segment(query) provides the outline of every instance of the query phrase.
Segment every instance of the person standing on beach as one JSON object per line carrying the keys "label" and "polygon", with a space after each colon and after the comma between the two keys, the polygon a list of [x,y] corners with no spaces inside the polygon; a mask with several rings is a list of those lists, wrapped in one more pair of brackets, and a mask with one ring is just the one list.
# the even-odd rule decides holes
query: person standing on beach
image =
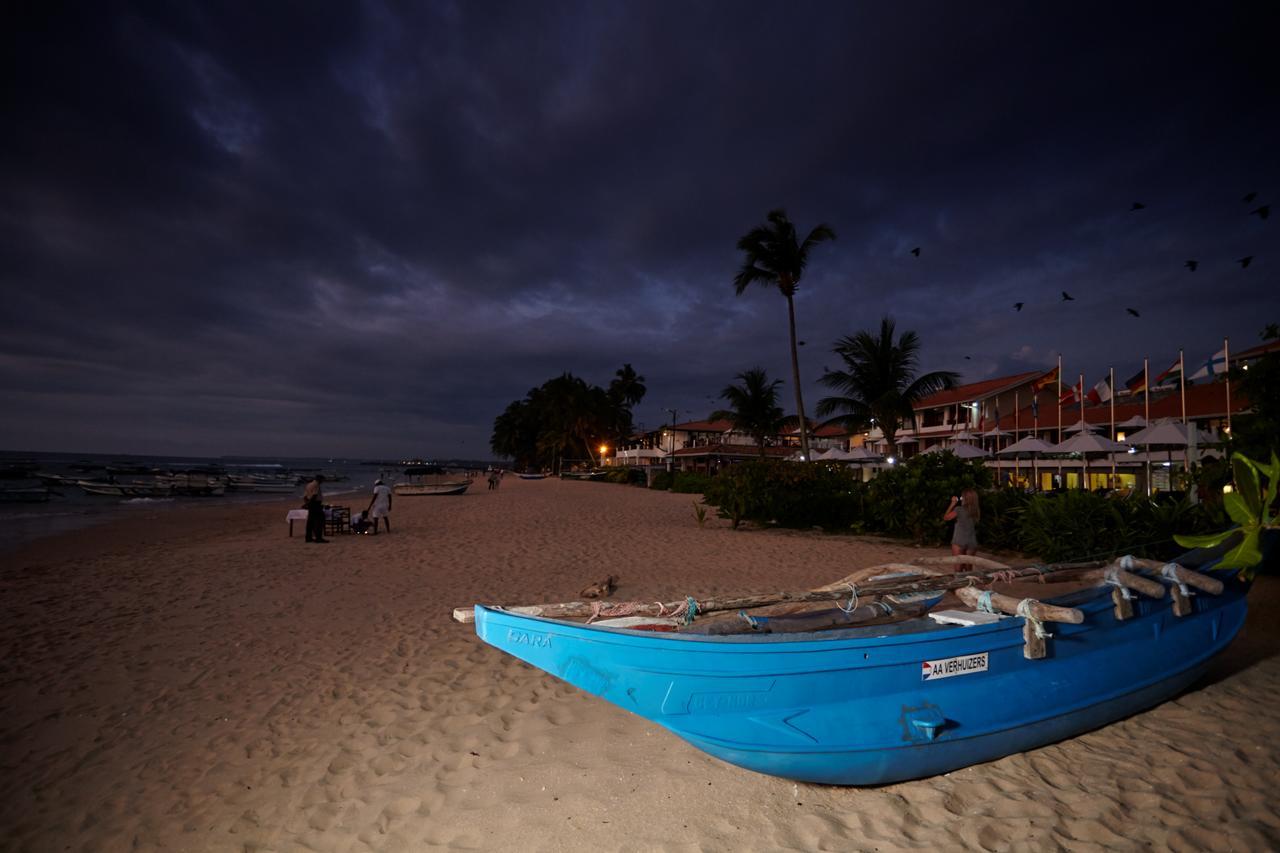
{"label": "person standing on beach", "polygon": [[383,480],[379,479],[374,482],[373,495],[367,511],[372,521],[372,532],[375,536],[378,532],[379,518],[383,520],[387,533],[390,533],[389,515],[392,507],[392,489],[384,484]]}
{"label": "person standing on beach", "polygon": [[[970,555],[976,554],[978,544],[976,532],[976,526],[980,518],[980,506],[977,492],[973,489],[965,489],[959,498],[953,496],[946,512],[943,517],[944,521],[955,521],[951,546],[953,556]],[[958,564],[957,571],[961,570]]]}
{"label": "person standing on beach", "polygon": [[324,537],[324,513],[322,488],[325,477],[318,473],[306,486],[303,498],[303,506],[308,512],[306,524],[305,542],[328,543]]}

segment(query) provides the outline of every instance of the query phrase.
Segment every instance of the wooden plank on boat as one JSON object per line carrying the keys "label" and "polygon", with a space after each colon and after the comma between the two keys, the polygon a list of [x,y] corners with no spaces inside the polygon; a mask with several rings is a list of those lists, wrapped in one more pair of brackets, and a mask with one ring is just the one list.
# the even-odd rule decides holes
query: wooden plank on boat
{"label": "wooden plank on boat", "polygon": [[1170,587],[1173,602],[1172,611],[1175,616],[1182,617],[1190,615],[1193,611],[1190,597],[1183,592],[1181,587],[1176,584]]}
{"label": "wooden plank on boat", "polygon": [[[987,572],[966,572],[942,575],[921,575],[883,579],[814,590],[734,595],[696,599],[694,603],[698,614],[727,610],[751,609],[775,604],[844,601],[858,597],[965,588],[977,583],[990,583],[993,575],[999,574],[1001,580],[1012,581],[1022,578],[1041,578],[1045,573],[1044,567],[1026,567]],[[683,615],[688,606],[687,599],[668,602],[595,602],[575,601],[513,606],[504,606],[504,610],[515,614],[551,618],[603,618],[634,615],[666,617],[676,614]],[[1066,575],[1100,568],[1106,564],[1099,561],[1058,566],[1055,574]],[[474,609],[467,607],[453,610],[453,619],[468,625],[474,621]],[[1049,621],[1072,621],[1068,619],[1050,619]]]}
{"label": "wooden plank on boat", "polygon": [[1135,567],[1157,572],[1164,578],[1216,595],[1221,594],[1224,587],[1222,581],[1203,573],[1188,569],[1176,563],[1167,563],[1157,560],[1127,556],[1117,561],[1121,568]]}
{"label": "wooden plank on boat", "polygon": [[1112,590],[1113,611],[1115,618],[1119,621],[1124,621],[1133,617],[1134,613],[1131,598],[1127,597],[1122,589],[1116,588]]}
{"label": "wooden plank on boat", "polygon": [[[1045,604],[1033,599],[1020,599],[993,592],[990,595],[990,604],[997,611],[1011,615],[1020,615],[1019,608],[1026,602],[1025,607],[1034,620],[1076,624],[1080,624],[1084,621],[1083,612],[1078,609]],[[956,589],[957,596],[967,604],[976,608],[980,605],[978,600],[984,596],[985,592],[974,587],[966,586]]]}
{"label": "wooden plank on boat", "polygon": [[940,624],[949,625],[958,625],[968,627],[995,623],[1007,617],[1000,614],[988,613],[984,611],[972,611],[944,610],[929,613],[929,618]]}
{"label": "wooden plank on boat", "polygon": [[1136,591],[1149,597],[1158,599],[1164,597],[1165,587],[1156,581],[1133,574],[1117,567],[1107,569],[1101,573],[1102,578],[1110,582],[1114,582],[1128,589]]}

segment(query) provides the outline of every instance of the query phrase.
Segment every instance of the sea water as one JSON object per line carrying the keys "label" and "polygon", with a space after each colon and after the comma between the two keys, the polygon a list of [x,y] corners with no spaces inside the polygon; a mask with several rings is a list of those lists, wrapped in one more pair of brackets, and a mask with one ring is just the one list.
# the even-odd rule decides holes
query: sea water
{"label": "sea water", "polygon": [[[326,499],[357,493],[370,495],[374,481],[381,478],[390,483],[399,477],[402,466],[397,462],[326,458],[280,458],[137,456],[69,453],[22,453],[0,452],[0,469],[31,462],[39,473],[88,480],[105,479],[110,472],[117,482],[150,481],[152,471],[214,470],[230,472],[308,476],[321,471],[331,478],[323,487]],[[229,489],[221,496],[132,497],[89,495],[72,483],[52,485],[48,502],[0,502],[0,554],[37,539],[88,528],[142,511],[225,503],[284,503],[300,499],[305,485],[298,484],[293,493],[259,492]],[[450,468],[483,470],[488,461],[453,460],[438,463]],[[10,489],[42,485],[38,479],[2,479],[0,487]]]}

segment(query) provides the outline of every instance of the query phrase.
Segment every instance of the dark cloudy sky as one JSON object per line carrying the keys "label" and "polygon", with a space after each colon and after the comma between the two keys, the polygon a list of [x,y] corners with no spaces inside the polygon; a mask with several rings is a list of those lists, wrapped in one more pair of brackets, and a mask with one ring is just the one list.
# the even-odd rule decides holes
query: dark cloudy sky
{"label": "dark cloudy sky", "polygon": [[486,457],[493,418],[532,387],[566,370],[602,386],[624,362],[644,375],[649,392],[635,416],[652,429],[675,407],[681,420],[706,415],[734,375],[756,364],[789,381],[784,299],[774,290],[733,291],[737,238],[779,206],[804,230],[825,221],[839,239],[816,250],[796,303],[807,407],[825,393],[816,383],[838,338],[875,325],[886,312],[924,339],[923,369],[958,369],[968,381],[1052,365],[1061,351],[1068,372],[1096,381],[1110,364],[1124,378],[1148,355],[1159,370],[1185,346],[1189,360],[1255,343],[1264,324],[1280,320],[1280,205],[1268,221],[1248,211],[1280,201],[1276,16],[1268,4],[581,2],[272,3],[20,3],[6,12],[0,147],[0,449],[156,453]]}

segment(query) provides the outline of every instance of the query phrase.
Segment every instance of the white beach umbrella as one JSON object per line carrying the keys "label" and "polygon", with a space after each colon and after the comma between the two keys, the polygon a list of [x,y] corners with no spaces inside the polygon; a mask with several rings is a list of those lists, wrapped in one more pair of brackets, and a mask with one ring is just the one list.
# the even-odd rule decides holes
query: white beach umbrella
{"label": "white beach umbrella", "polygon": [[1031,456],[1052,451],[1054,445],[1033,436],[1027,436],[1004,449],[998,452],[998,456],[1013,456],[1026,455]]}
{"label": "white beach umbrella", "polygon": [[1127,437],[1126,442],[1134,446],[1183,447],[1187,446],[1190,440],[1188,427],[1179,422],[1167,419],[1163,419]]}
{"label": "white beach umbrella", "polygon": [[953,441],[970,441],[978,437],[978,436],[973,433],[969,432],[967,428],[953,434],[949,438]]}
{"label": "white beach umbrella", "polygon": [[1036,489],[1040,488],[1036,460],[1041,454],[1051,451],[1054,446],[1034,436],[1026,436],[997,453],[998,456],[1009,456],[1015,459],[1024,456],[1031,458],[1032,480]]}
{"label": "white beach umbrella", "polygon": [[1134,416],[1118,424],[1117,427],[1124,429],[1140,429],[1148,425],[1146,419],[1140,415],[1134,415]]}
{"label": "white beach umbrella", "polygon": [[1102,454],[1127,453],[1129,449],[1126,445],[1087,431],[1081,431],[1076,435],[1057,445],[1053,446],[1049,452],[1058,454],[1079,453],[1083,460],[1084,482],[1088,483],[1088,462],[1090,454],[1098,455]]}
{"label": "white beach umbrella", "polygon": [[985,438],[992,438],[1007,437],[1012,435],[1012,433],[994,427],[993,429],[981,434]]}
{"label": "white beach umbrella", "polygon": [[1079,453],[1083,454],[1094,453],[1110,453],[1114,452],[1127,453],[1129,448],[1127,445],[1087,431],[1083,431],[1059,444],[1053,445],[1048,452],[1055,453]]}
{"label": "white beach umbrella", "polygon": [[953,452],[959,459],[967,459],[986,458],[990,456],[990,453],[980,448],[971,445],[963,444],[957,444],[952,446],[944,447],[940,445],[929,448],[925,453]]}
{"label": "white beach umbrella", "polygon": [[1078,432],[1095,430],[1099,428],[1099,425],[1089,424],[1082,420],[1079,420],[1071,425],[1063,428],[1065,432]]}

